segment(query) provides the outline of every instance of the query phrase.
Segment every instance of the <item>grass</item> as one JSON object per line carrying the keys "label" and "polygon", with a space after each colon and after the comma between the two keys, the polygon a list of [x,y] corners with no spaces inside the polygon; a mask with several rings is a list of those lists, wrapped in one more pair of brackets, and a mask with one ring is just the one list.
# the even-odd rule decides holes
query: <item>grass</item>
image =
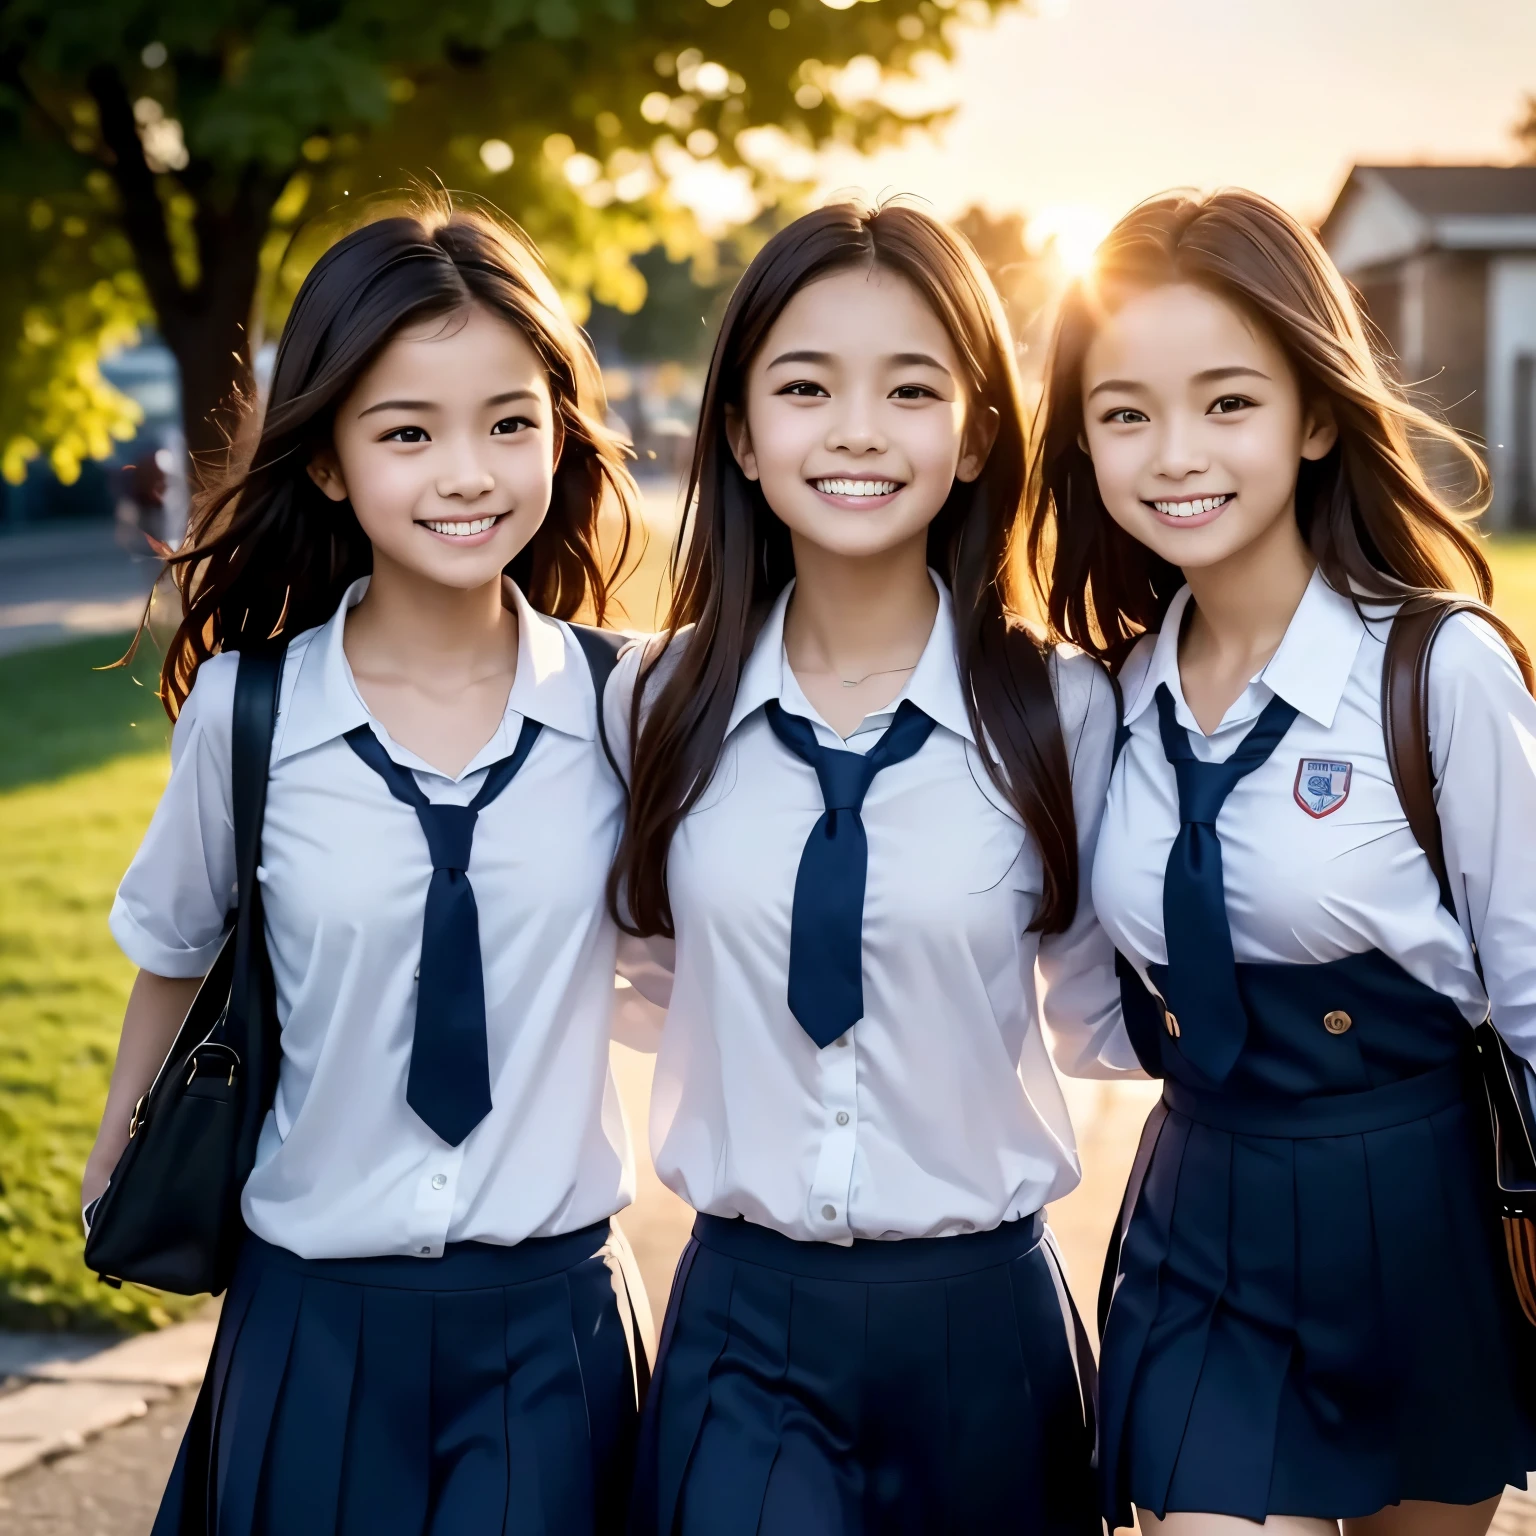
{"label": "grass", "polygon": [[[118,1292],[100,1285],[82,1264],[77,1185],[105,1094],[122,1013],[134,971],[107,933],[106,918],[117,882],[137,845],[165,781],[167,726],[153,694],[155,658],[147,653],[131,670],[93,671],[122,653],[125,637],[108,637],[0,660],[0,957],[0,1326],[46,1329],[136,1329],[161,1325],[196,1304],[127,1287]],[[1500,610],[1536,648],[1536,539],[1493,545]],[[624,593],[641,610],[651,571]],[[662,540],[654,535],[648,563],[659,565]]]}
{"label": "grass", "polygon": [[187,1303],[127,1287],[119,1292],[101,1285],[82,1263],[77,1186],[104,1096],[133,969],[112,941],[104,923],[118,879],[133,853],[165,782],[168,727],[154,695],[154,657],[148,655],[130,671],[93,671],[122,653],[125,637],[109,637],[0,659],[0,850],[0,1212],[0,1326],[49,1329],[133,1329],[159,1325],[187,1309]]}

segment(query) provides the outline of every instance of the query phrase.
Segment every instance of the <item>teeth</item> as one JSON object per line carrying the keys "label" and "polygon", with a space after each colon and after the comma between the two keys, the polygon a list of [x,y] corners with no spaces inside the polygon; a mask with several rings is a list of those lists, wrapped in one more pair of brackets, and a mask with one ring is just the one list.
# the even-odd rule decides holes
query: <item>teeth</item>
{"label": "teeth", "polygon": [[426,521],[423,525],[435,532],[452,537],[467,537],[486,531],[498,521],[495,515],[467,521]]}
{"label": "teeth", "polygon": [[887,480],[876,480],[837,478],[826,478],[813,481],[814,486],[822,493],[830,495],[875,497],[892,494],[900,489],[900,483]]}
{"label": "teeth", "polygon": [[1186,518],[1214,510],[1232,499],[1230,494],[1174,501],[1156,501],[1152,503],[1157,511],[1163,515],[1176,518]]}

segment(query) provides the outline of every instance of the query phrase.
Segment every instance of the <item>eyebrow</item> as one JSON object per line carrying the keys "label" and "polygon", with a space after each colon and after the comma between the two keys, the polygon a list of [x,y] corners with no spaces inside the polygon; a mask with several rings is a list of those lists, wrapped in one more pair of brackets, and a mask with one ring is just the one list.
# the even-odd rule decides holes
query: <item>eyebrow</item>
{"label": "eyebrow", "polygon": [[[1234,365],[1205,370],[1195,375],[1193,381],[1197,383],[1213,383],[1236,377],[1252,377],[1269,381],[1270,376],[1255,368],[1239,365]],[[1146,393],[1147,386],[1134,380],[1116,379],[1107,379],[1094,386],[1086,398],[1090,399],[1102,392],[1117,392]]]}
{"label": "eyebrow", "polygon": [[[776,356],[767,366],[771,368],[785,364],[802,363],[826,366],[836,361],[831,354],[823,351],[809,350],[793,350]],[[919,352],[904,352],[887,356],[882,361],[897,366],[913,366],[928,367],[947,374],[951,371],[940,361],[928,354]]]}
{"label": "eyebrow", "polygon": [[[359,413],[359,417],[390,410],[409,411],[425,411],[439,409],[439,403],[431,401],[402,399],[382,401],[368,407]],[[519,400],[534,400],[538,398],[536,391],[525,388],[502,393],[488,398],[484,403],[489,406],[496,406]]]}

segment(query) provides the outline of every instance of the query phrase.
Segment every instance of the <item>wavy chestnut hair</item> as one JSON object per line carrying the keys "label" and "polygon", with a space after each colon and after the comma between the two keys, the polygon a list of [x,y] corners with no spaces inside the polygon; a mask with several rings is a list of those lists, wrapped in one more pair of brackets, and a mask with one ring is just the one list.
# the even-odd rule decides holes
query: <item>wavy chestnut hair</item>
{"label": "wavy chestnut hair", "polygon": [[[743,667],[767,611],[794,573],[790,534],[731,454],[726,435],[727,411],[743,409],[747,370],[773,324],[796,293],[818,279],[847,269],[884,270],[911,282],[944,325],[960,358],[971,412],[995,412],[1000,427],[980,477],[970,484],[957,481],[928,530],[928,559],[952,587],[968,709],[987,772],[1037,843],[1045,870],[1044,894],[1032,926],[1054,932],[1068,926],[1076,909],[1079,874],[1068,762],[1043,648],[1020,621],[1007,552],[1022,510],[1026,479],[1025,437],[1012,349],[996,292],[968,244],[936,219],[899,201],[873,208],[848,201],[807,214],[774,236],[751,263],[729,302],[707,374],[685,504],[690,509],[673,556],[674,581],[664,640],[646,656],[630,726],[635,743],[630,812],[609,886],[614,912],[631,933],[673,932],[665,866],[673,834],[716,770]],[[674,644],[678,653],[657,673]]]}
{"label": "wavy chestnut hair", "polygon": [[[625,464],[626,443],[604,425],[605,405],[600,373],[587,339],[566,314],[536,252],[516,229],[483,212],[457,209],[444,199],[414,212],[379,218],[347,234],[322,255],[300,288],[280,339],[265,414],[251,410],[236,440],[256,438],[248,453],[233,453],[224,475],[197,498],[185,543],[166,560],[182,599],[183,617],[163,660],[160,697],[174,720],[201,664],[214,653],[293,636],[330,618],[349,584],[372,570],[372,548],[349,503],[328,501],[306,472],[314,452],[329,442],[336,409],[368,366],[404,325],[480,305],[523,333],[547,370],[557,433],[557,459],[550,509],[542,525],[507,568],[536,609],[569,619],[588,601],[600,624],[628,546],[637,491]],[[598,516],[607,496],[622,525],[608,560],[598,550]]]}
{"label": "wavy chestnut hair", "polygon": [[[1049,356],[1032,462],[1028,554],[1032,578],[1054,632],[1117,666],[1142,632],[1157,630],[1183,580],[1180,571],[1114,524],[1102,500],[1091,461],[1081,445],[1083,360],[1103,316],[1129,295],[1170,284],[1191,284],[1225,299],[1277,340],[1295,373],[1305,400],[1328,409],[1339,430],[1336,444],[1321,460],[1301,462],[1295,498],[1298,528],[1329,585],[1342,594],[1393,602],[1456,589],[1458,561],[1484,604],[1493,596],[1491,570],[1470,524],[1487,502],[1489,479],[1481,459],[1453,429],[1406,399],[1379,361],[1353,293],[1316,237],[1277,205],[1250,191],[1234,189],[1203,196],[1169,193],[1143,203],[1122,218],[1100,246],[1091,272],[1073,284],[1064,298]],[[1458,505],[1436,490],[1417,449],[1428,446],[1463,469],[1474,490]],[[1530,663],[1524,647],[1509,627],[1491,616],[1530,682]]]}

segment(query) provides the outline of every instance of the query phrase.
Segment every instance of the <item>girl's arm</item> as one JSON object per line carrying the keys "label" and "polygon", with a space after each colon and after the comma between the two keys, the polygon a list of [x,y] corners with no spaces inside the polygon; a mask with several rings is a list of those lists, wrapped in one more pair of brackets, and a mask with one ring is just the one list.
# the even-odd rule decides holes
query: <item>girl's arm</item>
{"label": "girl's arm", "polygon": [[1051,664],[1071,772],[1079,857],[1079,898],[1076,916],[1067,931],[1041,938],[1037,964],[1039,1005],[1057,1068],[1070,1076],[1091,1078],[1144,1077],[1123,1025],[1112,944],[1096,918],[1092,898],[1092,871],[1111,769],[1118,714],[1111,682],[1099,664],[1090,657],[1058,650]]}
{"label": "girl's arm", "polygon": [[1496,1028],[1511,1048],[1536,1065],[1536,747],[1536,707],[1505,644],[1488,625],[1469,615],[1456,615],[1445,624],[1436,641],[1430,665],[1430,735],[1445,856],[1458,918],[1477,943]]}
{"label": "girl's arm", "polygon": [[105,1108],[97,1137],[85,1167],[82,1183],[82,1205],[87,1207],[101,1195],[129,1139],[129,1126],[136,1104],[150,1087],[201,984],[201,978],[170,978],[139,970],[127,1006]]}
{"label": "girl's arm", "polygon": [[117,1057],[98,1136],[87,1163],[82,1188],[85,1205],[100,1195],[128,1139],[128,1127],[137,1100],[147,1091],[223,941],[229,912],[235,904],[236,863],[232,819],[230,743],[237,655],[217,656],[204,664],[178,718],[172,742],[170,779],[141,845],[119,887],[108,923],[121,949],[139,969],[126,1010]]}

